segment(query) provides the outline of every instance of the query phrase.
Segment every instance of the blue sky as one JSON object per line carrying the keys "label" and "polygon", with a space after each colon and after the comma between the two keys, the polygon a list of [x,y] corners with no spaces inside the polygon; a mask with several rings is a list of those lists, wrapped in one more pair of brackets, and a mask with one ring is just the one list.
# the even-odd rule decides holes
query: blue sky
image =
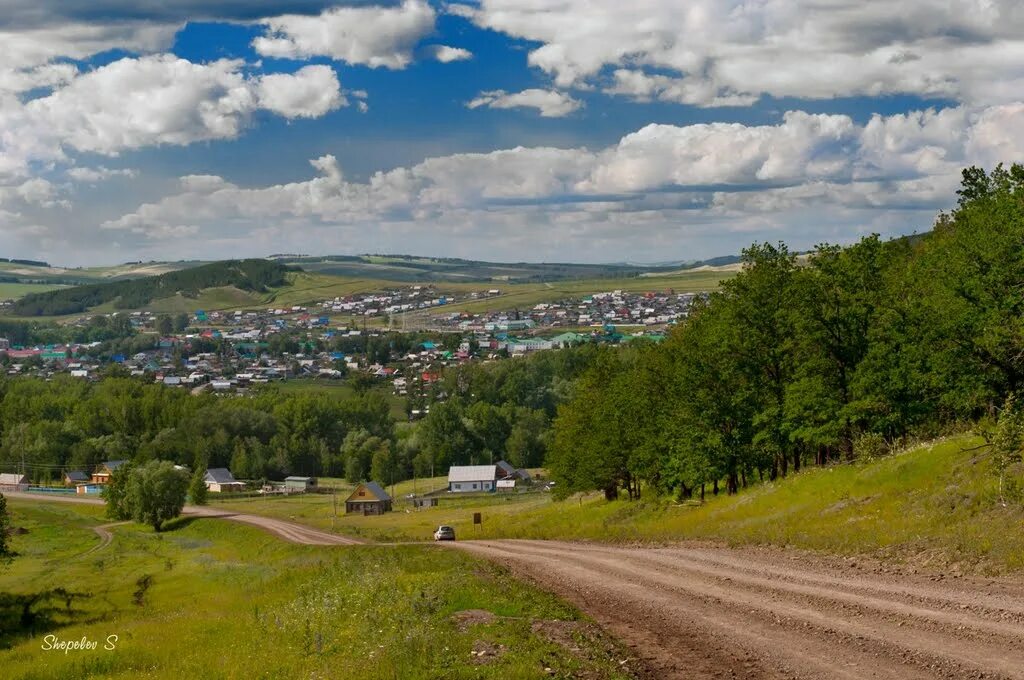
{"label": "blue sky", "polygon": [[977,6],[972,0],[789,2],[643,0],[630,4],[605,0],[492,0],[453,2],[173,2],[6,0],[0,22],[0,244],[8,257],[35,257],[70,265],[154,259],[260,256],[275,252],[334,253],[395,252],[501,260],[670,261],[734,253],[754,240],[784,240],[799,249],[824,241],[848,242],[873,231],[888,236],[929,229],[937,212],[951,206],[961,167],[1020,161],[1024,134],[1024,12],[1009,0]]}

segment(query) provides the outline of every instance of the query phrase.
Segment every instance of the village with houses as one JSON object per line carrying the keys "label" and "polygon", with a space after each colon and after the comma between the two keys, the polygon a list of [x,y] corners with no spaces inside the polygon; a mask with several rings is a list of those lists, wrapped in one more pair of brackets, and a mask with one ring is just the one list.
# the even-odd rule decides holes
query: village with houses
{"label": "village with houses", "polygon": [[[365,481],[352,485],[334,480],[325,485],[316,477],[294,475],[278,481],[237,479],[228,468],[208,468],[203,479],[206,490],[214,498],[260,497],[264,498],[289,497],[299,494],[328,494],[345,496],[339,503],[346,515],[378,516],[399,509],[414,511],[439,507],[443,499],[481,497],[490,494],[517,494],[550,491],[550,482],[535,478],[529,470],[518,468],[503,460],[488,465],[454,465],[449,468],[445,485],[419,493],[409,493],[395,499],[393,490],[390,494],[382,482]],[[65,470],[58,479],[47,485],[33,484],[28,474],[16,472],[0,473],[0,492],[37,493],[63,495],[72,494],[83,497],[100,497],[116,473],[126,470],[130,462],[125,459],[101,462],[94,470]],[[191,474],[186,466],[175,465],[176,469]],[[436,480],[423,480],[427,485]]]}
{"label": "village with houses", "polygon": [[[436,381],[446,367],[472,361],[494,361],[591,342],[618,344],[644,338],[660,343],[667,328],[684,318],[698,294],[666,292],[629,293],[618,290],[537,304],[528,310],[475,312],[442,310],[460,302],[488,299],[500,301],[501,289],[491,288],[456,296],[438,294],[434,286],[416,285],[394,290],[332,298],[313,305],[255,310],[196,311],[174,317],[147,311],[120,312],[79,317],[68,324],[73,329],[121,322],[132,342],[93,342],[25,345],[0,337],[0,359],[8,376],[25,375],[50,378],[61,373],[84,379],[99,380],[112,365],[133,376],[193,391],[239,392],[277,381],[304,379],[330,381],[361,374],[373,378],[403,397]],[[405,315],[417,314],[417,329],[405,328]]]}

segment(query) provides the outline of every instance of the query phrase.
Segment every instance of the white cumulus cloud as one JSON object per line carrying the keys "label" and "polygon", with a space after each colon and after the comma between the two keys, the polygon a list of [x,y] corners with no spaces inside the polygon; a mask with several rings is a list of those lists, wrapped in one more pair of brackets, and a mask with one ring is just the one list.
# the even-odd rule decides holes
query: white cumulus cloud
{"label": "white cumulus cloud", "polygon": [[[901,93],[956,99],[972,105],[1016,101],[1024,85],[1024,8],[1018,0],[919,0],[895,3],[885,0],[794,0],[790,2],[751,2],[744,0],[642,0],[626,3],[614,0],[482,0],[477,4],[456,4],[448,10],[485,28],[540,44],[529,52],[528,63],[550,75],[558,87],[597,85],[612,93],[708,106],[740,104],[761,96],[814,98]],[[608,66],[616,69],[610,84],[602,74]]]}
{"label": "white cumulus cloud", "polygon": [[290,74],[278,74],[266,75],[260,78],[257,87],[257,96],[260,107],[287,118],[312,118],[319,117],[341,106],[347,105],[347,100],[343,97],[338,79],[333,69],[325,65],[310,65]]}
{"label": "white cumulus cloud", "polygon": [[466,104],[471,109],[482,107],[501,109],[524,108],[536,108],[542,117],[564,117],[581,108],[582,102],[563,92],[532,88],[515,93],[508,93],[502,90],[484,92]]}
{"label": "white cumulus cloud", "polygon": [[952,205],[962,166],[1001,155],[1019,132],[1024,104],[1005,104],[976,111],[963,107],[875,117],[862,126],[847,116],[788,112],[777,125],[749,126],[737,124],[647,125],[605,149],[526,147],[433,157],[411,166],[379,172],[362,181],[347,178],[334,155],[311,160],[317,175],[305,181],[248,188],[219,177],[184,178],[179,191],[105,223],[107,230],[166,247],[169,238],[189,227],[221,247],[278,250],[298,231],[321,247],[372,251],[441,252],[481,257],[499,247],[504,257],[551,258],[570,249],[576,259],[612,259],[627,248],[637,257],[687,256],[678,249],[688,243],[726,253],[733,241],[783,237],[802,248],[824,240],[844,240],[868,232],[897,233],[928,228],[937,211]]}
{"label": "white cumulus cloud", "polygon": [[427,53],[435,60],[444,63],[449,63],[457,61],[469,60],[473,58],[473,54],[467,49],[445,45],[431,45],[426,48]]}
{"label": "white cumulus cloud", "polygon": [[398,7],[335,7],[315,16],[297,15],[285,15],[262,20],[267,33],[254,39],[253,46],[258,54],[268,57],[299,59],[322,56],[353,64],[394,69],[404,69],[413,59],[413,52],[417,43],[434,30],[436,12],[423,0],[406,0]]}

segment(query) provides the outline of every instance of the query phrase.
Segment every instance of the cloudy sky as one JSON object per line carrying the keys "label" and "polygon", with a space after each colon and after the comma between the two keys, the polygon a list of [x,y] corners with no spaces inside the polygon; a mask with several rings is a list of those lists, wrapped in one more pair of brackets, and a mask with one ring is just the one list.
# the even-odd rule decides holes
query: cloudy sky
{"label": "cloudy sky", "polygon": [[951,206],[962,166],[1023,160],[1024,145],[1024,3],[1013,0],[493,0],[334,2],[310,0],[0,0],[0,254],[69,265],[115,263],[128,260],[380,252],[459,256],[493,260],[674,261],[729,254],[756,240],[786,240],[794,247],[927,230],[937,212]]}

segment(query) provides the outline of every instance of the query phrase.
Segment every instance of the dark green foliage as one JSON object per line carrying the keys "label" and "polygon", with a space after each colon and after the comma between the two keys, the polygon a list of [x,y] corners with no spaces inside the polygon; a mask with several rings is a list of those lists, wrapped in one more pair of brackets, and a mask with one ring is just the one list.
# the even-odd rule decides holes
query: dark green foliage
{"label": "dark green foliage", "polygon": [[305,475],[342,474],[345,462],[335,463],[347,434],[360,429],[388,443],[394,439],[394,425],[387,398],[377,390],[341,399],[325,393],[285,393],[269,387],[252,398],[224,399],[211,394],[197,395],[128,378],[113,377],[94,383],[59,376],[50,382],[29,378],[0,379],[0,461],[26,460],[32,482],[59,482],[59,470],[71,468],[92,471],[104,461],[127,460],[142,463],[151,460],[168,460],[195,470],[210,467],[228,467],[240,479],[280,479],[290,474]]}
{"label": "dark green foliage", "polygon": [[[872,235],[846,248],[821,244],[800,266],[783,245],[757,244],[744,252],[744,270],[693,311],[664,344],[649,351],[631,348],[593,363],[575,386],[573,398],[559,409],[548,463],[558,481],[559,494],[597,488],[613,498],[620,488],[637,495],[637,480],[687,497],[723,482],[730,493],[754,479],[772,478],[809,461],[820,463],[881,455],[913,436],[925,437],[994,411],[1024,384],[1024,165],[987,172],[977,168],[966,169],[956,211],[940,216],[932,234],[884,242]],[[1004,436],[999,460],[1004,470],[1020,461],[1020,436]],[[1002,419],[1014,433],[1018,418],[1010,400]]]}
{"label": "dark green foliage", "polygon": [[128,475],[124,499],[124,504],[134,521],[151,525],[155,531],[160,531],[164,522],[180,515],[185,503],[189,483],[189,479],[186,473],[175,468],[171,461],[152,461],[143,465],[134,467]]}
{"label": "dark green foliage", "polygon": [[144,306],[155,300],[180,294],[189,297],[196,297],[203,289],[230,285],[247,291],[260,292],[287,284],[286,274],[294,269],[278,263],[260,259],[223,261],[136,280],[87,285],[27,295],[13,304],[12,311],[19,316],[47,316],[79,313],[111,301],[117,309],[131,309]]}
{"label": "dark green foliage", "polygon": [[197,462],[190,481],[188,489],[188,496],[189,500],[192,504],[201,506],[207,504],[208,489],[205,483],[206,465]]}
{"label": "dark green foliage", "polygon": [[130,476],[133,469],[132,464],[127,463],[114,470],[108,482],[102,490],[102,496],[106,502],[105,511],[108,518],[118,520],[126,520],[132,518],[132,508],[129,503],[128,492]]}

